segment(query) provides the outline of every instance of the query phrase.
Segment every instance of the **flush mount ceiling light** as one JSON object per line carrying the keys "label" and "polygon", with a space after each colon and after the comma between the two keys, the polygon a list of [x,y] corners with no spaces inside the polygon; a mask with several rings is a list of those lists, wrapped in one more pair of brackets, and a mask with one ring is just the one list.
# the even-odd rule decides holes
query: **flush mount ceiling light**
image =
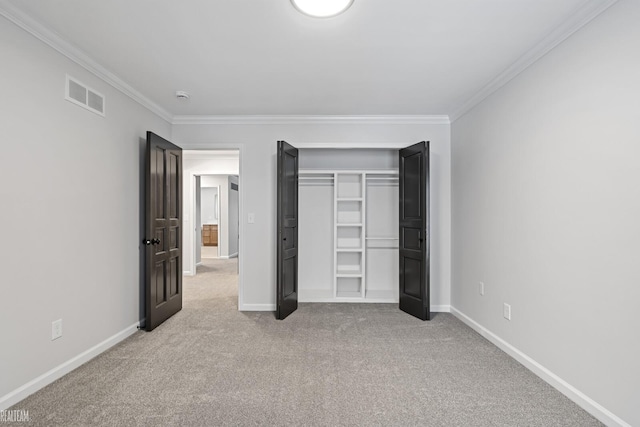
{"label": "flush mount ceiling light", "polygon": [[187,100],[190,98],[190,94],[184,91],[176,91],[176,97],[180,100]]}
{"label": "flush mount ceiling light", "polygon": [[350,7],[354,0],[290,0],[296,9],[305,14],[314,17],[323,18],[335,16],[345,11]]}

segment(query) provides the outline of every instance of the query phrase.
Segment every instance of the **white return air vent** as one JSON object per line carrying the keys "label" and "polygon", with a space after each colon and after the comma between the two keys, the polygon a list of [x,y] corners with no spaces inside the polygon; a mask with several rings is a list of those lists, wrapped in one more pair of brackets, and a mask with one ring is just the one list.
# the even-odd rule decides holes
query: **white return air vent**
{"label": "white return air vent", "polygon": [[105,117],[105,97],[77,80],[67,75],[66,78],[66,88],[65,99],[88,110]]}

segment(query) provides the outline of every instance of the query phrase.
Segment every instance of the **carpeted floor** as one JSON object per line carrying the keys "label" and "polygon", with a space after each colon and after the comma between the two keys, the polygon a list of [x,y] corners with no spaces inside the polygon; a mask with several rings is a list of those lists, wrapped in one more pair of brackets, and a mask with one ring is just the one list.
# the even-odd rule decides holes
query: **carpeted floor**
{"label": "carpeted floor", "polygon": [[275,320],[273,313],[237,312],[236,260],[205,260],[197,276],[184,279],[184,309],[152,333],[140,332],[12,408],[28,410],[32,425],[53,426],[124,425],[157,426],[243,426],[248,425],[343,426],[600,426],[595,419],[451,315],[438,313],[431,322],[418,321],[389,304],[301,304],[299,310],[283,321]]}

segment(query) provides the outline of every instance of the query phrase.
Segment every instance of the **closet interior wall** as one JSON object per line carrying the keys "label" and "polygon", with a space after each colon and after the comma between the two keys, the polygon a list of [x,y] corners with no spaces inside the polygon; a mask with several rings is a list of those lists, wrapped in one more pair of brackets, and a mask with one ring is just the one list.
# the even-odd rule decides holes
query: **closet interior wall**
{"label": "closet interior wall", "polygon": [[398,151],[391,149],[299,149],[299,201],[298,244],[299,270],[298,293],[300,302],[398,302]]}

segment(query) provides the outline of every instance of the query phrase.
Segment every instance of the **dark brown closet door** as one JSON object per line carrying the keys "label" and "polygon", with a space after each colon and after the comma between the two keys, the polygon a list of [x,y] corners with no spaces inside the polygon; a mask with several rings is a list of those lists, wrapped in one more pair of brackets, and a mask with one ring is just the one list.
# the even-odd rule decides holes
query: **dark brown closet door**
{"label": "dark brown closet door", "polygon": [[298,305],[298,150],[284,141],[278,141],[277,166],[277,296],[276,319],[283,319],[295,311]]}
{"label": "dark brown closet door", "polygon": [[422,320],[430,320],[429,276],[429,142],[421,142],[399,151],[400,159],[399,198],[400,198],[399,227],[399,304],[400,309]]}

